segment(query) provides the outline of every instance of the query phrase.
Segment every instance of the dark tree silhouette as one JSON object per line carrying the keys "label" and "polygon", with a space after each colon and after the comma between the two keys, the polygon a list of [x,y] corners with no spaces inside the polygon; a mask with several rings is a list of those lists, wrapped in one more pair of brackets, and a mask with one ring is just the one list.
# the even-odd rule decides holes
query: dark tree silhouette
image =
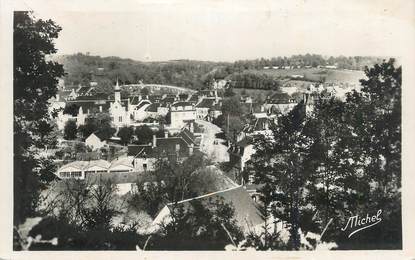
{"label": "dark tree silhouette", "polygon": [[14,61],[14,180],[14,224],[19,224],[27,217],[34,215],[38,200],[39,192],[42,187],[39,182],[39,174],[35,168],[39,165],[36,157],[37,149],[35,141],[41,136],[45,136],[50,130],[44,127],[44,120],[49,117],[48,108],[48,100],[57,94],[58,78],[64,75],[63,66],[55,62],[45,59],[45,56],[56,52],[53,40],[58,37],[61,28],[50,20],[46,21],[34,18],[31,12],[15,12],[14,17],[13,49]]}

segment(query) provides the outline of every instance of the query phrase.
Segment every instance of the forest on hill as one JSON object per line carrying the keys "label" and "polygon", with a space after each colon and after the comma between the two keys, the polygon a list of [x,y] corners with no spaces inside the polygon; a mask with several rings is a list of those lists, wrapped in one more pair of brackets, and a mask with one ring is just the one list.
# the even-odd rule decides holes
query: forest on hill
{"label": "forest on hill", "polygon": [[322,66],[333,65],[340,69],[361,70],[365,67],[381,61],[380,57],[346,57],[342,56],[336,57],[325,57],[313,54],[299,55],[294,55],[290,57],[276,57],[269,59],[244,60],[233,62],[218,62],[187,60],[177,60],[161,62],[144,62],[116,57],[101,57],[78,53],[73,55],[58,56],[53,59],[64,65],[65,71],[65,82],[66,86],[88,85],[92,81],[97,82],[100,89],[105,92],[112,92],[112,87],[117,78],[122,84],[128,84],[141,82],[146,83],[172,85],[194,89],[202,89],[208,86],[215,79],[230,79],[234,87],[239,87],[257,89],[276,89],[280,85],[279,81],[287,76],[278,72],[271,76],[263,71],[264,68],[283,67],[291,66],[305,70]]}

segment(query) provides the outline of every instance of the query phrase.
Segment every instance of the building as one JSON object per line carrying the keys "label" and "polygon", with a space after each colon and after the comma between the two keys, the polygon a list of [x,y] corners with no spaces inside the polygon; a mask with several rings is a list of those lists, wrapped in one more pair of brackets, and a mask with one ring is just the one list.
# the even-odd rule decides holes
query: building
{"label": "building", "polygon": [[174,129],[180,129],[184,127],[187,123],[194,122],[196,118],[196,110],[194,106],[189,102],[178,101],[171,105],[169,113],[170,117],[170,127]]}
{"label": "building", "polygon": [[101,148],[106,146],[107,145],[106,141],[101,140],[98,136],[93,133],[85,139],[85,142],[86,146],[90,147],[92,150],[96,150],[101,149]]}
{"label": "building", "polygon": [[200,120],[205,120],[210,121],[209,118],[209,112],[215,105],[217,100],[214,98],[204,98],[199,102],[197,103],[195,107],[196,111],[196,118]]}
{"label": "building", "polygon": [[277,93],[272,96],[267,98],[266,102],[265,102],[264,106],[268,113],[273,113],[276,111],[281,114],[285,114],[292,110],[297,104],[298,102],[294,99],[290,97],[287,93]]}
{"label": "building", "polygon": [[159,137],[159,138],[154,135],[151,145],[128,145],[128,157],[133,160],[132,164],[136,172],[137,171],[150,171],[154,170],[154,164],[157,158],[161,158],[162,157],[174,160],[183,160],[194,154],[194,152],[200,150],[200,139],[194,135],[192,131],[193,127],[191,125],[190,130],[184,127],[176,136],[169,136],[167,131],[164,137]]}
{"label": "building", "polygon": [[[241,172],[245,170],[246,164],[251,158],[252,156],[255,152],[254,145],[252,144],[253,138],[248,136],[243,139],[231,145],[228,150],[230,157],[230,163],[233,167],[237,169],[237,175]],[[238,180],[237,179],[242,176],[236,176],[235,180]],[[243,183],[242,179],[239,180]]]}
{"label": "building", "polygon": [[110,105],[109,112],[113,121],[113,124],[117,127],[121,127],[130,125],[130,114],[128,110],[128,107],[129,99],[127,99],[127,104],[121,102],[121,92],[120,87],[117,79],[116,87],[115,85],[114,91],[115,89],[114,98],[114,102],[111,102]]}
{"label": "building", "polygon": [[125,173],[132,172],[134,171],[133,158],[127,157],[120,157],[122,158],[118,158],[112,161],[109,168],[108,169],[108,173]]}
{"label": "building", "polygon": [[64,179],[74,178],[77,179],[85,179],[88,174],[101,173],[107,173],[110,166],[110,163],[104,160],[94,160],[90,161],[76,161],[66,164],[59,168],[56,174],[59,178]]}

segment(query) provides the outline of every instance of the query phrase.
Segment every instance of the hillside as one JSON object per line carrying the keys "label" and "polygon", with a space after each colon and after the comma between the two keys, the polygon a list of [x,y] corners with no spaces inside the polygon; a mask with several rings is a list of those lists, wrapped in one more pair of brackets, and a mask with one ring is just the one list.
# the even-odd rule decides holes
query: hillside
{"label": "hillside", "polygon": [[[161,62],[144,62],[116,57],[104,57],[79,54],[58,56],[53,59],[63,64],[66,72],[65,81],[66,86],[88,85],[92,80],[98,83],[98,88],[104,92],[111,92],[116,79],[122,84],[130,84],[139,82],[170,85],[188,88],[197,90],[206,87],[214,79],[230,79],[234,88],[277,90],[293,75],[300,75],[305,83],[312,82],[348,82],[356,85],[359,79],[364,75],[361,68],[366,65],[378,62],[380,58],[372,57],[333,57],[325,58],[320,55],[295,55],[290,57],[239,61],[231,63],[188,60],[176,60]],[[335,65],[339,69],[324,69],[319,66]],[[287,65],[292,68],[286,70],[280,68]],[[354,71],[348,68],[355,68]]]}

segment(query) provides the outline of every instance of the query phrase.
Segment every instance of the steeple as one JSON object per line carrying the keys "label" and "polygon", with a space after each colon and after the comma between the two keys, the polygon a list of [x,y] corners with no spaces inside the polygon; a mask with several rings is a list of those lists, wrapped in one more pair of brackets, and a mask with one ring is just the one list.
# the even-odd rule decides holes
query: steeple
{"label": "steeple", "polygon": [[120,91],[120,85],[119,87],[118,77],[116,83],[115,87],[115,91]]}
{"label": "steeple", "polygon": [[115,102],[121,102],[121,100],[120,87],[118,81],[118,77],[116,83],[114,90],[115,90],[114,96],[115,100]]}

